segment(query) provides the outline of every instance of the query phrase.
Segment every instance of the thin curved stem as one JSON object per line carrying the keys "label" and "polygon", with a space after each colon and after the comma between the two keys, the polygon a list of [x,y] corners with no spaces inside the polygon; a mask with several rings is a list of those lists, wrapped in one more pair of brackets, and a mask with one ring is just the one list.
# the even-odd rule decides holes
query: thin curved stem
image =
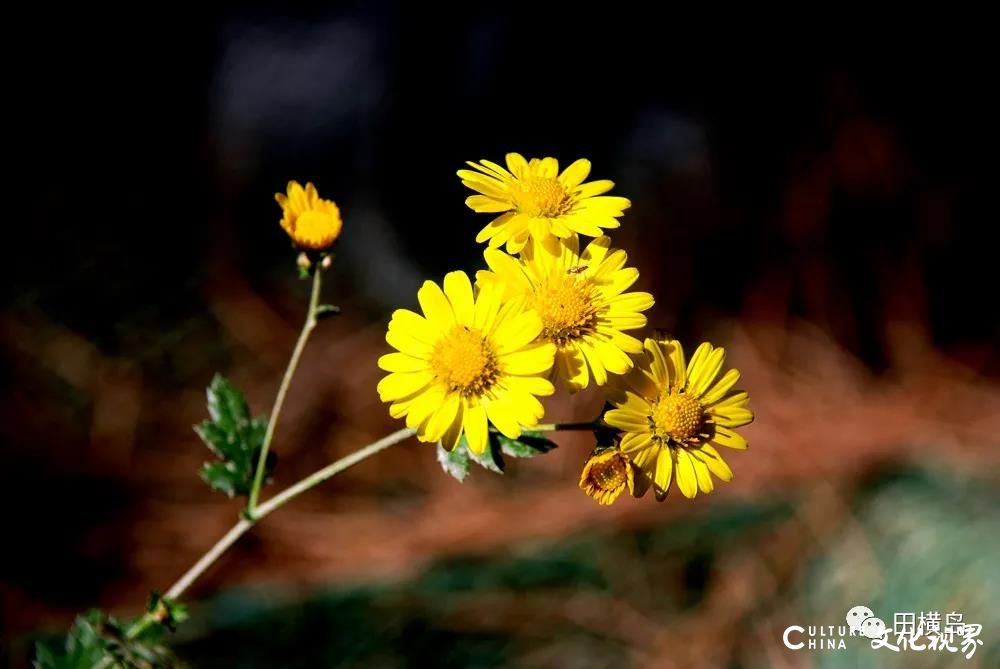
{"label": "thin curved stem", "polygon": [[208,551],[186,572],[170,588],[165,595],[165,599],[178,599],[195,580],[209,568],[212,564],[246,532],[256,523],[243,519],[236,524]]}
{"label": "thin curved stem", "polygon": [[[390,434],[324,467],[291,486],[258,507],[254,519],[241,519],[229,531],[171,586],[165,595],[165,599],[176,600],[243,535],[253,527],[257,522],[298,496],[346,469],[371,456],[414,435],[416,431],[408,427]],[[151,625],[160,621],[151,613],[146,613],[129,628],[127,634],[128,638],[136,638]]]}
{"label": "thin curved stem", "polygon": [[311,295],[306,319],[279,388],[272,411],[270,415],[257,463],[253,483],[249,494],[246,512],[248,517],[254,518],[266,468],[266,462],[269,449],[288,390],[309,337],[317,323],[317,312],[321,288],[323,267],[317,263],[314,270]]}

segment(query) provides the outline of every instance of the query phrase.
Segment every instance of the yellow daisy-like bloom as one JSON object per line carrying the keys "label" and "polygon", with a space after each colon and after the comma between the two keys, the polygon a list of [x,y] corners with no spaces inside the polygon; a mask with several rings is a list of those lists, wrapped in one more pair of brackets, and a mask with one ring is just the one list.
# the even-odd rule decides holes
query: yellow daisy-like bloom
{"label": "yellow daisy-like bloom", "polygon": [[633,468],[628,458],[617,449],[610,448],[592,455],[586,464],[581,475],[579,486],[588,495],[603,505],[611,505],[627,487],[631,495],[634,491],[634,475]]}
{"label": "yellow daisy-like bloom", "polygon": [[298,247],[305,250],[319,251],[327,249],[339,238],[342,228],[342,221],[339,209],[333,201],[320,198],[313,183],[307,183],[305,189],[297,181],[289,181],[286,194],[276,192],[275,199],[284,211],[280,224]]}
{"label": "yellow daisy-like bloom", "polygon": [[506,154],[507,169],[491,161],[467,162],[474,169],[457,171],[464,185],[478,193],[467,198],[466,205],[478,213],[501,213],[475,237],[477,242],[488,241],[493,249],[505,243],[510,254],[519,253],[531,236],[551,246],[556,238],[568,238],[580,234],[595,237],[602,235],[602,230],[620,227],[618,219],[630,205],[628,198],[602,195],[613,188],[614,183],[608,179],[584,183],[591,170],[590,161],[578,159],[560,173],[557,159],[549,157],[527,160],[518,153]]}
{"label": "yellow daisy-like bloom", "polygon": [[523,308],[523,301],[502,302],[499,287],[482,285],[475,296],[471,282],[465,272],[451,272],[444,278],[443,290],[435,283],[427,280],[417,294],[423,316],[403,308],[394,312],[385,340],[398,351],[381,356],[378,366],[389,373],[377,386],[383,402],[391,402],[390,413],[394,418],[406,417],[406,425],[417,430],[418,439],[427,442],[441,442],[449,450],[455,447],[464,431],[470,450],[481,454],[488,448],[488,421],[507,437],[518,438],[523,427],[534,427],[545,413],[537,397],[553,394],[553,384],[545,378],[553,363],[555,346],[537,340],[543,324],[537,313]]}
{"label": "yellow daisy-like bloom", "polygon": [[554,256],[537,240],[525,247],[520,258],[515,258],[498,249],[488,249],[483,253],[491,271],[479,271],[476,281],[482,285],[501,283],[508,299],[525,298],[542,319],[541,340],[556,344],[557,350],[553,376],[564,380],[571,393],[588,386],[591,374],[598,385],[604,385],[608,378],[607,373],[624,374],[634,365],[628,354],[642,352],[642,343],[623,331],[645,327],[647,320],[642,313],[654,304],[653,296],[645,292],[625,292],[639,277],[638,269],[625,267],[627,253],[610,248],[610,239],[606,236],[595,239],[580,254],[578,237],[560,240]]}
{"label": "yellow daisy-like bloom", "polygon": [[673,479],[684,496],[692,499],[700,490],[706,494],[714,489],[712,474],[724,481],[730,481],[734,474],[715,447],[747,449],[747,441],[733,429],[749,424],[754,418],[748,406],[748,392],[733,390],[741,374],[732,368],[720,376],[725,356],[725,350],[703,342],[687,364],[680,342],[672,340],[645,339],[645,354],[638,359],[632,372],[609,387],[608,398],[616,408],[605,413],[604,422],[623,431],[620,448],[643,474],[636,486],[636,496],[641,496],[651,484],[659,500],[665,496]]}

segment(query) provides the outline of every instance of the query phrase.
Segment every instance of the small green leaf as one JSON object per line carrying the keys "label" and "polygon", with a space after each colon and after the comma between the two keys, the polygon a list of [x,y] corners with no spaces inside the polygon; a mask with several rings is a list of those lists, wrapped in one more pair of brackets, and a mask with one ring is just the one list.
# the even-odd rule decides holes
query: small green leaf
{"label": "small green leaf", "polygon": [[491,432],[491,441],[496,440],[502,453],[512,457],[529,458],[549,452],[558,446],[553,442],[544,437],[544,433],[537,431],[525,431],[516,439],[510,439],[498,432]]}
{"label": "small green leaf", "polygon": [[[267,421],[264,417],[252,418],[245,398],[241,392],[220,375],[216,375],[207,390],[208,408],[211,419],[194,426],[195,431],[206,445],[221,460],[204,464],[201,470],[201,477],[213,488],[231,497],[248,495],[253,481],[257,461],[267,428]],[[274,453],[269,453],[264,474],[269,477],[275,464]]]}
{"label": "small green leaf", "polygon": [[341,311],[340,307],[332,304],[322,304],[317,307],[315,314],[316,319],[319,320],[333,316],[338,315]]}
{"label": "small green leaf", "polygon": [[465,448],[464,443],[457,445],[453,451],[447,451],[440,442],[437,445],[437,458],[444,471],[456,479],[461,483],[467,477],[470,467],[469,451]]}

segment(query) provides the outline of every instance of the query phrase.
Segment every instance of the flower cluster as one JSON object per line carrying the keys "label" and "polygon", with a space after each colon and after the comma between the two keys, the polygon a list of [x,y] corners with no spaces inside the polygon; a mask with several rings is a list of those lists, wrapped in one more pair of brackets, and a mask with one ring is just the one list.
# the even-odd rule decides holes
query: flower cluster
{"label": "flower cluster", "polygon": [[[463,184],[476,192],[465,201],[474,212],[498,214],[475,238],[489,244],[484,252],[485,268],[476,273],[474,284],[463,271],[447,273],[441,285],[427,280],[416,294],[421,313],[402,308],[393,313],[385,340],[396,350],[381,357],[377,364],[388,373],[377,387],[393,418],[403,418],[422,441],[440,444],[447,451],[466,446],[474,458],[488,452],[495,435],[512,441],[539,424],[546,410],[538,398],[552,395],[558,386],[573,394],[592,384],[603,387],[609,408],[591,427],[606,435],[585,466],[580,479],[580,488],[603,505],[613,503],[625,489],[640,498],[651,486],[657,499],[664,499],[673,480],[686,498],[714,489],[712,475],[728,482],[733,474],[716,447],[746,448],[746,441],[732,429],[752,422],[747,393],[733,390],[740,375],[735,369],[722,373],[725,351],[704,342],[687,362],[678,341],[648,338],[643,341],[628,333],[644,328],[654,299],[650,293],[629,290],[640,276],[636,268],[627,266],[627,252],[613,248],[604,231],[617,228],[630,202],[625,197],[606,195],[615,186],[610,180],[587,181],[591,162],[580,158],[561,171],[555,158],[531,159],[510,152],[503,166],[485,159],[457,172]],[[316,202],[315,191],[307,187],[303,203]]]}

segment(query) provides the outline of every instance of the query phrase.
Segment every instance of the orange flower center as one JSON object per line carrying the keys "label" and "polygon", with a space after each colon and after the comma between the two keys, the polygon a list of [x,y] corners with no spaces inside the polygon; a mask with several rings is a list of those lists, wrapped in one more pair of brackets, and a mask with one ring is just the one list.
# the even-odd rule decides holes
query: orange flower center
{"label": "orange flower center", "polygon": [[483,395],[492,388],[498,377],[497,355],[493,345],[479,330],[457,325],[436,343],[431,355],[430,366],[437,379],[453,392],[458,392],[467,397]]}
{"label": "orange flower center", "polygon": [[594,331],[597,324],[597,307],[592,279],[567,274],[554,276],[543,282],[536,291],[533,305],[543,321],[542,338],[561,347]]}
{"label": "orange flower center", "polygon": [[651,417],[655,428],[655,432],[661,439],[670,438],[680,442],[688,440],[699,434],[704,420],[703,409],[699,401],[692,396],[680,393],[670,393],[662,396],[654,405]]}
{"label": "orange flower center", "polygon": [[517,181],[516,188],[513,193],[519,212],[532,217],[539,217],[554,218],[568,213],[573,205],[573,199],[560,182],[556,178],[544,177],[526,177]]}
{"label": "orange flower center", "polygon": [[627,465],[625,461],[622,457],[615,457],[604,461],[595,462],[590,471],[589,477],[591,482],[598,488],[605,491],[613,491],[618,489],[625,485],[627,481]]}

